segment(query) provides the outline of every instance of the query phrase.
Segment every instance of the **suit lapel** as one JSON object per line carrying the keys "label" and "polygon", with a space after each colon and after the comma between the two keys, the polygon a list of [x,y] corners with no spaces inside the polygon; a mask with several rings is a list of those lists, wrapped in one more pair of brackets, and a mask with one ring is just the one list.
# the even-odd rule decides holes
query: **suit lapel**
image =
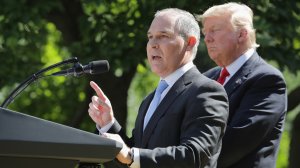
{"label": "suit lapel", "polygon": [[231,97],[230,96],[236,88],[237,88],[243,83],[246,81],[250,73],[253,71],[255,65],[254,61],[255,63],[259,58],[258,54],[255,52],[250,58],[249,60],[245,62],[245,63],[234,75],[225,85],[224,87],[229,97]]}
{"label": "suit lapel", "polygon": [[218,67],[215,71],[216,72],[212,75],[211,79],[215,80],[216,82],[219,77],[222,69],[220,68],[222,67]]}
{"label": "suit lapel", "polygon": [[193,78],[191,77],[187,77],[189,72],[190,74],[196,70],[197,72],[199,71],[195,68],[193,68],[187,72],[180,78],[178,80],[172,87],[164,98],[158,106],[147,125],[143,133],[142,140],[142,147],[146,147],[150,138],[151,135],[157,124],[162,116],[166,113],[168,109],[176,99],[186,88],[188,84],[192,83],[191,79]]}
{"label": "suit lapel", "polygon": [[211,79],[215,80],[216,82],[218,78],[220,75],[221,69],[222,68],[218,66],[218,67],[213,68],[205,72],[204,75]]}
{"label": "suit lapel", "polygon": [[143,128],[144,118],[146,114],[148,108],[150,104],[152,99],[153,99],[155,91],[152,92],[152,93],[148,95],[142,103],[140,107],[138,115],[136,120],[135,131],[136,132],[135,135],[134,134],[136,140],[135,141],[136,144],[134,145],[137,147],[141,147],[143,134]]}

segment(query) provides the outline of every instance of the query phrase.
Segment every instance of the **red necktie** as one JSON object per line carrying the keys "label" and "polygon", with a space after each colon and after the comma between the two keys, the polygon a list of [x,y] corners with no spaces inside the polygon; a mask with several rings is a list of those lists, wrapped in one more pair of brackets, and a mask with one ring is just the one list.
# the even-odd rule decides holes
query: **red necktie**
{"label": "red necktie", "polygon": [[226,68],[222,68],[224,69],[222,70],[220,76],[217,80],[219,83],[223,85],[223,84],[225,81],[226,77],[230,75]]}

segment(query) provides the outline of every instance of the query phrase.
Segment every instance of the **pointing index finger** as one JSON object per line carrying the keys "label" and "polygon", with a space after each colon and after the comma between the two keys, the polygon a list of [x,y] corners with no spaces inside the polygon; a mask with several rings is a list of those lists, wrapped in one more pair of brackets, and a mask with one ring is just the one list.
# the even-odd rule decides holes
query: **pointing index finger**
{"label": "pointing index finger", "polygon": [[95,82],[92,81],[91,80],[90,85],[95,91],[97,95],[101,100],[101,101],[106,102],[106,98],[107,99],[105,95],[101,89],[100,88]]}

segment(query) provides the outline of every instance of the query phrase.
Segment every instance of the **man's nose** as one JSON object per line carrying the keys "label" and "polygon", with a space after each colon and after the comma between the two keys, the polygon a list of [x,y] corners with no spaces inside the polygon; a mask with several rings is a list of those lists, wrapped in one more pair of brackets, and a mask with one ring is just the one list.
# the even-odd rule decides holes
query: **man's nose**
{"label": "man's nose", "polygon": [[153,39],[151,39],[148,41],[148,45],[149,44],[151,48],[158,48],[158,45],[157,40]]}
{"label": "man's nose", "polygon": [[206,33],[208,34],[205,34],[204,40],[207,44],[208,43],[213,41],[212,35],[211,37],[210,33]]}

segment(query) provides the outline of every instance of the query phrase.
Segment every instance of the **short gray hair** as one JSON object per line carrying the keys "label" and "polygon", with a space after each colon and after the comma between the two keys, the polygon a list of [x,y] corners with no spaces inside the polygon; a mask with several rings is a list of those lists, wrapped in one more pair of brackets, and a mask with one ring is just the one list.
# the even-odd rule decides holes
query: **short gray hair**
{"label": "short gray hair", "polygon": [[187,41],[189,36],[194,36],[196,39],[196,43],[194,47],[193,46],[192,54],[193,60],[196,56],[198,47],[200,40],[200,28],[197,21],[193,15],[187,11],[176,8],[166,8],[155,13],[155,17],[156,17],[167,14],[173,17],[176,17],[175,25],[175,29],[178,31],[179,35],[183,37]]}

